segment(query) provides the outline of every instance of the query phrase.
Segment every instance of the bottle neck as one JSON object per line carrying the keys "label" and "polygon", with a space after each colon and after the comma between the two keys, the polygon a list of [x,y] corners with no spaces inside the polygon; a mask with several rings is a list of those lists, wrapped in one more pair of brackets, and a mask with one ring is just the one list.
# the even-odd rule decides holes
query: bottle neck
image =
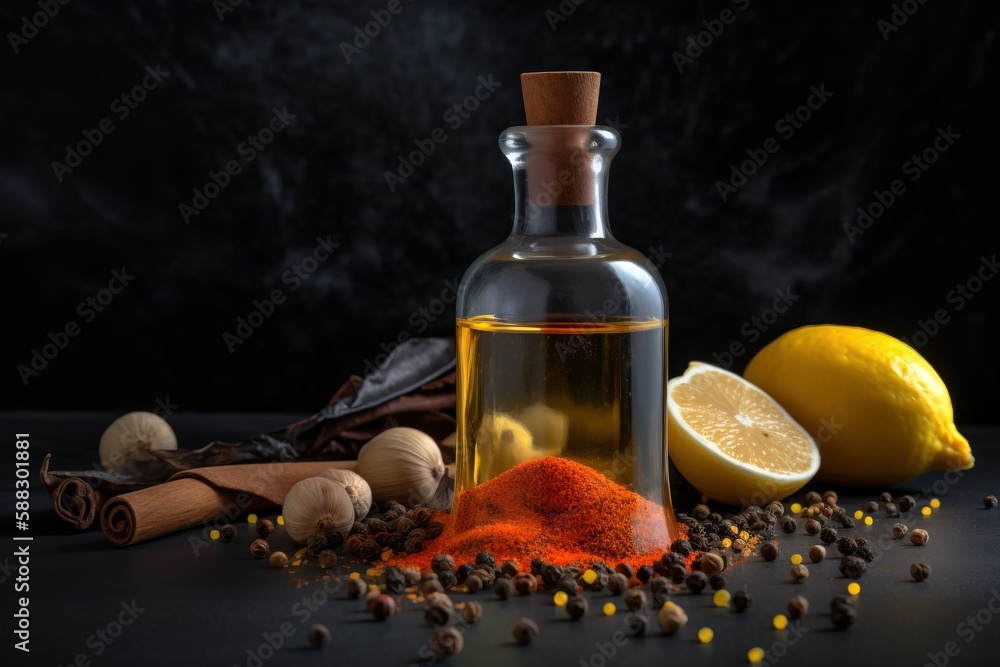
{"label": "bottle neck", "polygon": [[515,208],[512,236],[571,236],[596,238],[611,237],[607,212],[607,175],[611,159],[618,148],[618,134],[609,128],[585,126],[532,126],[511,128],[501,136],[500,145],[512,165],[514,174]]}

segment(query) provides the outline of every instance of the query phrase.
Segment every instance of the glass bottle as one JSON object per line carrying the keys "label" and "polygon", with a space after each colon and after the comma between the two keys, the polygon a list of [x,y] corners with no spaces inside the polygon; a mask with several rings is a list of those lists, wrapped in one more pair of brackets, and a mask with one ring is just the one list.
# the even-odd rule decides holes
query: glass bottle
{"label": "glass bottle", "polygon": [[667,475],[666,410],[668,315],[665,289],[655,266],[641,253],[617,241],[610,232],[607,210],[608,168],[621,140],[615,129],[591,125],[536,125],[509,128],[501,135],[499,145],[513,167],[515,202],[514,224],[509,238],[477,259],[462,277],[457,298],[457,455],[455,515],[462,513],[462,493],[521,463],[547,456],[563,457],[584,464],[663,507],[668,536],[676,536]]}

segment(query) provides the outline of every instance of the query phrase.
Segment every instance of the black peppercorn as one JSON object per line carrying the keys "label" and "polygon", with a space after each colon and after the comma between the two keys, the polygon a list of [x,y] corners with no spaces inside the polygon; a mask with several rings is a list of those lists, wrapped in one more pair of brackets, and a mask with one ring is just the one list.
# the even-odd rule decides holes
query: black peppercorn
{"label": "black peppercorn", "polygon": [[570,595],[577,595],[580,591],[580,587],[575,578],[572,574],[565,574],[556,584],[554,588],[557,591],[562,591]]}
{"label": "black peppercorn", "polygon": [[710,508],[703,504],[697,504],[693,509],[691,513],[693,517],[699,521],[703,521],[707,519],[711,513]]}
{"label": "black peppercorn", "polygon": [[421,574],[420,588],[421,594],[426,597],[434,593],[444,593],[444,588],[440,580],[436,574],[432,572]]}
{"label": "black peppercorn", "polygon": [[821,531],[822,527],[818,521],[814,519],[808,519],[805,524],[805,530],[807,534],[812,535],[816,535]]}
{"label": "black peppercorn", "polygon": [[638,580],[643,584],[648,583],[654,574],[654,567],[647,565],[645,565],[638,568],[635,575]]}
{"label": "black peppercorn", "polygon": [[848,529],[852,529],[856,527],[856,524],[853,518],[845,514],[840,520],[842,527]]}
{"label": "black peppercorn", "polygon": [[699,572],[692,572],[684,579],[684,583],[691,594],[700,594],[708,585],[708,577],[703,572],[697,571]]}
{"label": "black peppercorn", "polygon": [[325,535],[319,534],[311,536],[307,539],[307,551],[308,555],[315,557],[321,552],[328,548],[328,542]]}
{"label": "black peppercorn", "polygon": [[345,541],[345,536],[338,530],[334,529],[329,531],[325,534],[327,541],[327,549],[336,549],[343,545]]}
{"label": "black peppercorn", "polygon": [[818,503],[822,502],[822,496],[818,492],[814,491],[810,491],[805,494],[805,503],[808,505],[814,505]]}
{"label": "black peppercorn", "polygon": [[804,564],[798,564],[792,566],[790,570],[791,575],[794,581],[800,583],[809,578],[809,570]]}
{"label": "black peppercorn", "polygon": [[406,584],[405,577],[401,569],[396,566],[388,566],[383,573],[383,582],[385,585],[385,591],[390,594],[395,595],[400,595],[405,592]]}
{"label": "black peppercorn", "polygon": [[366,582],[360,578],[353,578],[348,580],[347,593],[349,599],[359,599],[367,593],[368,587]]}
{"label": "black peppercorn", "polygon": [[501,571],[504,576],[511,578],[515,577],[519,572],[519,567],[517,563],[512,560],[508,560],[503,563],[501,567]]}
{"label": "black peppercorn", "polygon": [[644,608],[646,606],[647,596],[640,588],[631,588],[625,593],[624,601],[627,608],[631,611],[637,611]]}
{"label": "black peppercorn", "polygon": [[436,592],[426,596],[425,607],[425,619],[433,625],[444,625],[449,622],[454,612],[454,605],[449,597],[443,593]]}
{"label": "black peppercorn", "polygon": [[483,582],[484,588],[492,588],[493,585],[496,578],[494,569],[487,565],[482,565],[473,570],[472,574],[480,578]]}
{"label": "black peppercorn", "polygon": [[916,503],[915,499],[910,495],[904,495],[897,499],[896,500],[896,504],[900,512],[906,512],[915,507]]}
{"label": "black peppercorn", "polygon": [[589,586],[592,591],[601,591],[606,588],[609,578],[609,574],[602,570],[597,572],[597,575],[595,579]]}
{"label": "black peppercorn", "polygon": [[475,562],[477,566],[485,565],[494,566],[495,564],[495,559],[493,555],[487,552],[480,552],[476,557]]}
{"label": "black peppercorn", "polygon": [[465,580],[464,583],[469,593],[476,593],[484,588],[484,582],[477,574],[469,574]]}
{"label": "black peppercorn", "polygon": [[265,519],[257,521],[256,529],[258,534],[261,538],[266,539],[273,533],[275,527],[273,522]]}
{"label": "black peppercorn", "polygon": [[839,498],[838,494],[834,491],[828,490],[822,493],[822,501],[828,505],[835,506]]}
{"label": "black peppercorn", "polygon": [[519,573],[513,580],[515,588],[520,595],[530,595],[536,592],[537,588],[537,581],[534,575],[527,573]]}
{"label": "black peppercorn", "polygon": [[929,536],[928,532],[923,529],[914,529],[910,534],[909,538],[912,543],[917,546],[923,546],[928,542]]}
{"label": "black peppercorn", "polygon": [[838,537],[837,531],[833,527],[827,526],[822,529],[819,534],[820,540],[826,544],[831,544],[837,541]]}
{"label": "black peppercorn", "polygon": [[558,565],[552,564],[546,564],[542,567],[541,576],[543,582],[546,587],[551,588],[555,586],[558,581],[562,578],[563,572],[563,568]]}
{"label": "black peppercorn", "polygon": [[376,620],[383,621],[395,613],[396,609],[395,601],[391,596],[384,594],[380,594],[370,603],[369,608]]}
{"label": "black peppercorn", "polygon": [[381,548],[374,539],[369,538],[365,539],[361,547],[360,556],[364,561],[373,562],[379,559],[381,555]]}
{"label": "black peppercorn", "polygon": [[348,537],[345,542],[345,547],[348,552],[355,555],[360,555],[365,539],[365,537],[359,534],[353,534]]}
{"label": "black peppercorn", "polygon": [[908,527],[901,523],[894,523],[891,528],[891,534],[894,539],[901,539],[906,536],[908,531]]}
{"label": "black peppercorn", "polygon": [[874,559],[874,555],[870,547],[864,545],[860,545],[854,555],[862,559],[867,563],[871,563]]}
{"label": "black peppercorn", "polygon": [[879,503],[875,501],[872,501],[867,503],[863,506],[863,510],[867,513],[871,513],[877,511],[879,508]]}
{"label": "black peppercorn", "polygon": [[713,575],[709,578],[709,586],[715,591],[725,589],[727,585],[727,580],[723,573],[720,572]]}
{"label": "black peppercorn", "polygon": [[685,558],[686,558],[692,554],[692,548],[689,541],[685,539],[677,539],[670,546],[670,552],[676,553]]}
{"label": "black peppercorn", "polygon": [[395,532],[406,535],[414,529],[418,527],[416,523],[412,518],[405,516],[398,518],[395,522]]}
{"label": "black peppercorn", "polygon": [[788,534],[796,532],[797,524],[794,518],[790,516],[785,516],[781,518],[780,526],[783,532]]}
{"label": "black peppercorn", "polygon": [[480,603],[473,601],[469,601],[465,603],[463,611],[463,618],[468,623],[474,623],[478,621],[482,614],[482,606]]}
{"label": "black peppercorn", "polygon": [[743,613],[753,603],[753,597],[745,591],[741,590],[734,593],[731,599],[731,603],[737,612]]}
{"label": "black peppercorn", "polygon": [[765,513],[769,514],[774,517],[777,518],[781,517],[784,513],[785,509],[783,505],[780,501],[771,501],[765,508]]}
{"label": "black peppercorn", "polygon": [[[681,584],[687,575],[687,569],[682,565],[675,565],[670,568],[669,577],[672,582],[676,584]],[[649,581],[651,583],[660,577],[655,577]]]}
{"label": "black peppercorn", "polygon": [[[818,563],[824,560],[826,556],[826,548],[820,545],[812,545],[809,550],[808,554],[810,559],[813,563]],[[845,540],[849,538],[841,538]]]}
{"label": "black peppercorn", "polygon": [[431,540],[435,539],[443,533],[444,529],[444,523],[433,521],[426,525],[426,539]]}
{"label": "black peppercorn", "polygon": [[263,539],[255,539],[250,546],[250,551],[253,556],[257,558],[264,558],[268,556],[269,552],[269,545],[267,541]]}
{"label": "black peppercorn", "polygon": [[879,503],[889,503],[893,501],[893,497],[891,493],[886,491],[881,493],[879,499]]}
{"label": "black peppercorn", "polygon": [[986,495],[983,500],[985,508],[990,509],[996,508],[998,505],[998,500],[996,496],[992,495]]}
{"label": "black peppercorn", "polygon": [[863,559],[856,556],[844,556],[841,560],[839,568],[842,575],[852,579],[858,579],[867,571],[867,563]]}
{"label": "black peppercorn", "polygon": [[626,620],[628,627],[630,636],[635,637],[641,637],[646,634],[648,627],[648,621],[644,616],[637,614],[630,614]]}
{"label": "black peppercorn", "polygon": [[456,573],[459,584],[464,584],[466,579],[469,574],[473,571],[474,567],[472,564],[463,564],[457,568]]}
{"label": "black peppercorn", "polygon": [[531,561],[530,566],[530,570],[536,577],[541,576],[543,569],[546,565],[545,561],[540,558],[536,558]]}
{"label": "black peppercorn", "polygon": [[448,554],[437,554],[432,560],[431,567],[434,572],[439,573],[442,571],[454,571],[455,567],[455,562],[452,556]]}
{"label": "black peppercorn", "polygon": [[617,572],[609,577],[607,589],[614,595],[620,595],[629,589],[629,583],[628,578],[623,574]]}
{"label": "black peppercorn", "polygon": [[631,564],[622,562],[615,567],[615,571],[625,576],[626,579],[630,579],[635,575],[634,569]]}
{"label": "black peppercorn", "polygon": [[858,546],[854,539],[847,537],[839,537],[836,542],[838,551],[843,555],[853,555],[858,550]]}
{"label": "black peppercorn", "polygon": [[839,629],[845,629],[854,623],[857,617],[857,610],[852,604],[832,605],[832,619],[835,626]]}
{"label": "black peppercorn", "polygon": [[288,566],[289,560],[286,554],[280,551],[276,551],[270,555],[269,564],[270,562],[271,567],[279,569]]}
{"label": "black peppercorn", "polygon": [[760,555],[767,561],[773,561],[777,559],[779,555],[778,545],[773,542],[768,542],[760,547]]}
{"label": "black peppercorn", "polygon": [[589,605],[586,599],[583,595],[577,595],[575,596],[571,596],[567,601],[565,607],[567,613],[572,620],[577,620],[583,617],[587,612],[589,608]]}
{"label": "black peppercorn", "polygon": [[454,587],[458,584],[457,578],[454,572],[446,570],[437,573],[437,577],[443,589],[446,591]]}
{"label": "black peppercorn", "polygon": [[220,530],[220,536],[222,540],[227,542],[231,541],[235,538],[237,534],[237,530],[235,526],[231,524],[225,524]]}
{"label": "black peppercorn", "polygon": [[405,552],[409,554],[421,553],[424,549],[424,542],[422,539],[410,537],[406,541],[404,545]]}
{"label": "black peppercorn", "polygon": [[515,625],[513,629],[513,635],[518,644],[525,645],[529,644],[539,635],[539,627],[535,622],[527,618],[521,618]]}
{"label": "black peppercorn", "polygon": [[911,564],[910,569],[910,573],[914,580],[918,582],[922,582],[930,576],[931,569],[929,565],[921,562]]}
{"label": "black peppercorn", "polygon": [[898,518],[900,515],[900,510],[897,504],[891,502],[886,504],[884,508],[886,513],[888,517],[893,518]]}
{"label": "black peppercorn", "polygon": [[796,595],[789,600],[787,606],[788,616],[793,620],[798,619],[808,613],[809,605],[808,601],[804,596]]}
{"label": "black peppercorn", "polygon": [[338,561],[338,558],[335,552],[331,550],[323,550],[317,557],[317,566],[322,569],[326,569],[335,567]]}
{"label": "black peppercorn", "polygon": [[660,565],[664,570],[669,571],[672,566],[677,565],[684,565],[686,561],[684,557],[677,553],[668,552],[661,558]]}
{"label": "black peppercorn", "polygon": [[422,528],[413,528],[407,535],[407,540],[418,540],[422,542],[426,541],[428,539],[426,530]]}
{"label": "black peppercorn", "polygon": [[505,600],[512,596],[515,592],[515,587],[513,582],[510,578],[502,577],[495,580],[493,587],[493,591],[501,600]]}
{"label": "black peppercorn", "polygon": [[329,629],[324,624],[315,624],[309,628],[307,636],[310,646],[315,649],[319,649],[329,643],[331,637]]}
{"label": "black peppercorn", "polygon": [[458,654],[463,650],[464,644],[464,639],[462,633],[454,627],[444,627],[436,629],[434,635],[428,643],[427,647],[433,656],[439,660],[444,660],[451,656]]}

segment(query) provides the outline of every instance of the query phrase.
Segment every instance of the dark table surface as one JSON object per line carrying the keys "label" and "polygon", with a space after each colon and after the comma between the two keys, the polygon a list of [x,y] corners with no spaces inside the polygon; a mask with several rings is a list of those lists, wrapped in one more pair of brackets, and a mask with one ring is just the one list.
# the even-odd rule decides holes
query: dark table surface
{"label": "dark table surface", "polygon": [[[113,547],[97,528],[79,533],[57,520],[36,476],[43,454],[52,452],[54,469],[87,469],[97,458],[97,441],[115,415],[108,413],[0,413],[11,459],[2,478],[4,542],[0,555],[0,584],[3,588],[7,665],[394,665],[429,664],[421,649],[432,633],[419,604],[404,599],[401,613],[383,623],[374,622],[358,601],[347,600],[342,585],[310,567],[278,571],[249,556],[245,521],[235,543],[203,542],[204,526],[125,548]],[[747,664],[747,650],[756,645],[768,651],[768,665],[997,665],[1000,661],[1000,510],[984,510],[983,495],[1000,493],[1000,428],[967,428],[978,465],[961,474],[930,473],[890,491],[915,494],[923,506],[934,493],[942,503],[928,518],[909,511],[902,522],[928,530],[931,539],[923,548],[885,537],[893,521],[878,513],[873,527],[861,525],[846,534],[866,536],[875,543],[876,559],[860,581],[859,621],[846,632],[832,628],[829,599],[845,592],[849,581],[839,575],[836,557],[809,567],[811,575],[803,585],[790,582],[788,555],[807,552],[815,540],[801,531],[779,537],[783,556],[772,564],[754,556],[728,571],[729,590],[745,589],[755,597],[752,607],[742,614],[712,606],[711,595],[677,594],[674,599],[691,617],[688,626],[673,637],[662,636],[653,618],[649,637],[625,638],[627,612],[601,616],[603,602],[622,600],[607,593],[590,593],[590,615],[572,623],[547,594],[501,601],[489,592],[476,595],[484,610],[481,622],[464,629],[465,651],[448,662],[457,665],[581,665]],[[214,439],[237,439],[292,422],[294,415],[176,414],[171,421],[183,445],[196,446]],[[14,434],[29,433],[31,465],[30,528],[25,534],[14,530]],[[793,594],[804,594],[812,603],[809,615],[784,633],[771,629],[771,620]],[[14,650],[17,598],[29,596],[30,654]],[[541,635],[531,647],[515,646],[510,628],[523,615],[538,622]],[[314,622],[330,626],[333,640],[323,651],[309,650],[305,634]],[[19,576],[15,549],[30,544],[29,592],[15,592]],[[856,510],[882,490],[839,490],[843,507]],[[934,570],[927,581],[915,584],[908,572],[914,561],[928,562]],[[698,500],[676,487],[675,506],[684,511]],[[698,628],[712,627],[716,639],[705,646],[696,642]],[[286,535],[277,535],[274,548],[293,549]],[[13,541],[14,534],[33,537],[31,542]],[[471,596],[455,592],[456,602]]]}

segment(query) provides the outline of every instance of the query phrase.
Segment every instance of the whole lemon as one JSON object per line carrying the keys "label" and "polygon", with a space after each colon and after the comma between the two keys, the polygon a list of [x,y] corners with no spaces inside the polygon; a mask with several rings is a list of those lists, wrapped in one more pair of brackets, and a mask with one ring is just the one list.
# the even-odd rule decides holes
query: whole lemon
{"label": "whole lemon", "polygon": [[975,462],[968,442],[955,428],[950,396],[941,378],[925,359],[910,346],[886,334],[864,328],[833,325],[815,325],[791,330],[763,348],[748,364],[744,376],[775,399],[786,411],[816,439],[822,460],[817,477],[833,482],[861,485],[888,485],[902,482],[931,470],[959,470],[971,468]]}

